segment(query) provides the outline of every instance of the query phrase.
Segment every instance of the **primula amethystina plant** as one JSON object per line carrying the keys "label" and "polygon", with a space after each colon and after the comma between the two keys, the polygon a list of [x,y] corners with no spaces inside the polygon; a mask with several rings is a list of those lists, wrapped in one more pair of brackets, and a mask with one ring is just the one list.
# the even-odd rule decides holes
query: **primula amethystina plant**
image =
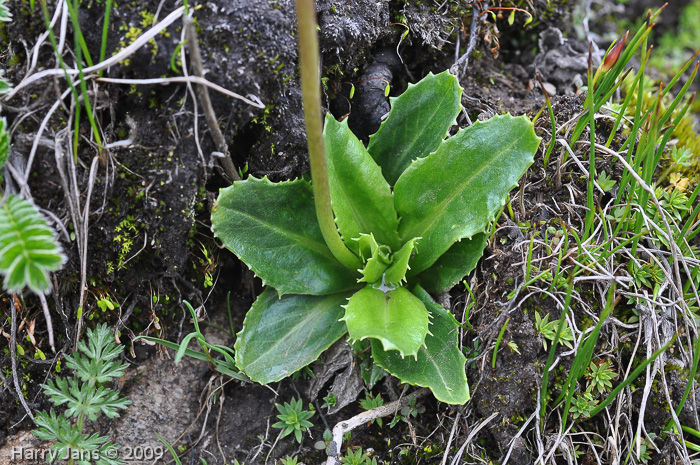
{"label": "primula amethystina plant", "polygon": [[465,371],[466,360],[459,347],[459,325],[452,314],[433,301],[428,292],[444,293],[474,268],[486,245],[485,229],[531,162],[540,142],[528,118],[506,115],[479,122],[445,139],[460,110],[461,89],[456,78],[447,72],[428,76],[392,101],[392,110],[366,148],[349,129],[347,121],[339,122],[327,114],[323,131],[321,127],[316,11],[313,0],[297,0],[297,11],[301,80],[312,183],[302,179],[278,183],[252,177],[222,190],[212,213],[212,225],[216,235],[269,286],[258,298],[247,315],[234,347],[236,366],[252,380],[264,384],[281,380],[316,360],[322,352],[347,333],[351,341],[369,341],[374,362],[406,383],[429,387],[439,401],[462,405],[470,398]]}
{"label": "primula amethystina plant", "polygon": [[221,191],[212,216],[213,232],[268,285],[249,311],[235,345],[237,366],[253,380],[264,384],[280,380],[316,360],[323,351],[347,333],[351,340],[370,340],[374,362],[404,382],[429,387],[440,401],[459,404],[469,400],[464,357],[458,347],[458,324],[451,314],[433,301],[428,292],[444,293],[474,268],[486,244],[485,229],[529,165],[540,142],[527,117],[498,116],[458,131],[454,136],[445,139],[460,110],[461,89],[453,74],[430,74],[392,102],[392,110],[366,148],[349,129],[347,121],[339,122],[327,114],[323,136],[327,152],[327,166],[333,215],[343,243],[358,265],[341,263],[327,245],[316,217],[311,183],[302,179],[278,183],[251,177]]}

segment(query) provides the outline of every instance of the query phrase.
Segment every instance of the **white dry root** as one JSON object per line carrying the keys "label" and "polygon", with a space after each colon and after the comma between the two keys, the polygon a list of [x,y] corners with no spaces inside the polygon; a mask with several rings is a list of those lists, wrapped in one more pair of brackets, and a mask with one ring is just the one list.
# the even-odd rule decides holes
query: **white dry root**
{"label": "white dry root", "polygon": [[430,392],[428,388],[424,388],[398,400],[372,409],[361,413],[345,421],[338,422],[333,429],[332,434],[332,441],[330,445],[330,451],[326,465],[336,465],[340,463],[339,459],[343,436],[359,426],[367,424],[373,420],[395,414],[408,405],[412,398],[416,400]]}

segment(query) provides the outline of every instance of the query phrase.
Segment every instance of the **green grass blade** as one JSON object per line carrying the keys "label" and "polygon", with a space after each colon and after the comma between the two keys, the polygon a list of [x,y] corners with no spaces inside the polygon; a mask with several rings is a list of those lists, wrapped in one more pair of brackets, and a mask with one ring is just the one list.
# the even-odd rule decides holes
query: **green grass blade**
{"label": "green grass blade", "polygon": [[[103,62],[105,58],[109,28],[110,17],[113,0],[107,0],[105,8],[105,15],[103,25],[101,45],[99,58],[100,62]],[[101,78],[103,75],[103,70],[100,70],[98,74]]]}

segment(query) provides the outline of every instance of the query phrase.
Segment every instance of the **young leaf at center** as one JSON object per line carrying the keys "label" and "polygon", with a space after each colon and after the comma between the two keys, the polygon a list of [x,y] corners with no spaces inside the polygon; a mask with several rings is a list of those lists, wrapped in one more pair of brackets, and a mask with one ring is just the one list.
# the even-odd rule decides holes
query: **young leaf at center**
{"label": "young leaf at center", "polygon": [[343,319],[347,325],[349,335],[352,340],[363,340],[367,338],[379,339],[386,351],[398,350],[401,357],[410,356],[415,356],[424,342],[428,330],[429,314],[422,302],[409,291],[402,287],[387,291],[370,286],[366,286],[351,297],[346,307],[345,315]]}
{"label": "young leaf at center", "polygon": [[418,286],[412,291],[425,305],[432,314],[431,332],[426,336],[425,345],[419,349],[416,361],[412,358],[402,358],[395,352],[385,351],[376,339],[372,341],[372,355],[376,363],[393,375],[405,382],[419,386],[429,387],[438,400],[452,404],[465,404],[470,398],[465,370],[466,360],[458,345],[459,332],[458,324],[450,313],[434,301],[426,291]]}
{"label": "young leaf at center", "polygon": [[393,254],[391,266],[385,271],[385,282],[394,285],[400,285],[406,281],[406,274],[410,268],[409,263],[412,254],[420,238],[413,238],[406,242],[400,250]]}
{"label": "young leaf at center", "polygon": [[388,246],[378,244],[372,234],[361,234],[357,241],[361,258],[365,261],[365,266],[361,271],[362,277],[359,282],[373,283],[381,280],[382,276],[391,263],[391,251]]}

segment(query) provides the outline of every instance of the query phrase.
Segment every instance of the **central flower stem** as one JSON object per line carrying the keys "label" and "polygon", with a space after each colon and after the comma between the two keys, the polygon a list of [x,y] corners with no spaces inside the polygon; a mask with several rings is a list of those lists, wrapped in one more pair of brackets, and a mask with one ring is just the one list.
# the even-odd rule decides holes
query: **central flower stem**
{"label": "central flower stem", "polygon": [[315,4],[314,0],[296,0],[299,43],[299,50],[303,103],[315,206],[317,217],[324,240],[335,257],[345,266],[350,269],[358,269],[362,267],[361,261],[344,244],[336,227],[332,209],[322,127],[319,64],[319,53]]}

